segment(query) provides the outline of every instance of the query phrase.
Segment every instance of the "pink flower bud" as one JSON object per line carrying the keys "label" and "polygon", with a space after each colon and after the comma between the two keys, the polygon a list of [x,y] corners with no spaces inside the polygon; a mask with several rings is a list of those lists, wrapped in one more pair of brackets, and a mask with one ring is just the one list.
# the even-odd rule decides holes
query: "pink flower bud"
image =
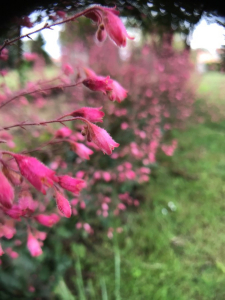
{"label": "pink flower bud", "polygon": [[108,76],[104,78],[88,78],[84,80],[83,81],[82,83],[88,88],[93,91],[101,91],[104,95],[107,92],[112,90],[112,86],[111,85],[113,81],[111,80],[109,76]]}
{"label": "pink flower bud", "polygon": [[123,228],[121,227],[119,227],[115,230],[119,233],[122,233],[123,232]]}
{"label": "pink flower bud", "polygon": [[103,210],[102,215],[104,218],[108,217],[108,211],[104,211]]}
{"label": "pink flower bud", "polygon": [[35,290],[34,286],[29,286],[28,291],[31,292],[35,292]]}
{"label": "pink flower bud", "polygon": [[44,194],[46,194],[46,188],[51,187],[54,183],[58,181],[57,177],[55,176],[55,172],[50,169],[43,164],[38,160],[36,158],[18,154],[12,154],[15,159],[19,167],[21,173],[36,189]]}
{"label": "pink flower bud", "polygon": [[8,58],[8,49],[4,48],[1,52],[0,57],[1,60],[6,61]]}
{"label": "pink flower bud", "polygon": [[13,251],[11,247],[9,247],[5,249],[5,253],[6,253],[13,259],[15,259],[19,257],[19,254],[17,252]]}
{"label": "pink flower bud", "polygon": [[34,201],[31,195],[28,190],[23,190],[19,195],[19,205],[20,209],[24,211],[29,213],[33,213],[37,207],[38,206],[38,202]]}
{"label": "pink flower bud", "polygon": [[[108,88],[103,91],[103,90],[101,91],[105,94],[106,93],[108,97],[111,101],[116,101],[120,103],[123,100],[127,97],[127,90],[124,89],[117,81],[110,79],[108,86]],[[89,80],[91,81],[89,82],[96,82],[100,81],[100,82],[104,81],[109,78],[109,76],[107,77],[99,76],[92,70],[88,68],[84,68],[84,70],[88,78],[86,79]]]}
{"label": "pink flower bud", "polygon": [[107,132],[107,131],[103,129],[92,123],[88,122],[88,126],[84,129],[86,129],[84,133],[85,135],[86,133],[88,142],[93,142],[105,153],[109,155],[112,154],[112,150],[114,150],[114,148],[119,146],[119,144],[115,142],[112,138]]}
{"label": "pink flower bud", "polygon": [[60,219],[61,218],[57,215],[53,213],[53,214],[48,215],[40,214],[35,216],[36,221],[43,225],[47,227],[51,227],[57,223]]}
{"label": "pink flower bud", "polygon": [[107,211],[109,208],[107,204],[106,203],[102,203],[102,209]]}
{"label": "pink flower bud", "polygon": [[92,155],[94,153],[91,149],[87,147],[83,144],[71,141],[69,141],[72,149],[77,155],[83,159],[87,159],[88,160],[90,159],[89,155]]}
{"label": "pink flower bud", "polygon": [[25,60],[29,61],[33,61],[37,59],[38,57],[37,53],[25,53],[23,54],[25,59]]}
{"label": "pink flower bud", "polygon": [[88,120],[89,121],[94,123],[99,122],[103,122],[102,120],[105,114],[101,111],[102,107],[95,108],[91,107],[83,107],[70,113],[70,116],[77,117],[82,117]]}
{"label": "pink flower bud", "polygon": [[111,91],[107,91],[107,94],[110,100],[113,101],[117,101],[119,103],[124,100],[127,96],[128,91],[124,89],[117,81],[113,80],[112,85],[112,89]]}
{"label": "pink flower bud", "polygon": [[139,204],[140,204],[138,200],[134,200],[134,206],[139,206]]}
{"label": "pink flower bud", "polygon": [[33,27],[33,23],[31,23],[30,18],[28,16],[24,16],[26,17],[20,19],[19,21],[19,25],[30,28]]}
{"label": "pink flower bud", "polygon": [[40,246],[40,242],[36,239],[30,231],[29,229],[28,234],[27,247],[32,257],[33,256],[38,256],[42,254],[42,250]]}
{"label": "pink flower bud", "polygon": [[104,180],[107,182],[109,182],[112,178],[110,173],[108,172],[103,172],[103,176],[102,174]]}
{"label": "pink flower bud", "polygon": [[74,178],[67,175],[61,175],[63,176],[58,176],[59,180],[59,185],[63,188],[75,194],[79,194],[81,190],[82,189],[86,187],[86,182],[83,180],[78,178]]}
{"label": "pink flower bud", "polygon": [[63,11],[59,11],[61,10],[57,11],[56,12],[56,13],[60,18],[64,18],[66,15],[67,14]]}
{"label": "pink flower bud", "polygon": [[63,138],[68,137],[72,134],[72,130],[70,128],[66,127],[61,127],[63,128],[58,129],[55,134],[55,137],[58,138]]}
{"label": "pink flower bud", "polygon": [[63,72],[66,73],[64,74],[68,76],[69,75],[74,73],[74,71],[71,65],[67,64],[65,64],[64,66],[63,64],[62,70],[63,68]]}
{"label": "pink flower bud", "polygon": [[20,205],[13,205],[10,209],[6,209],[4,210],[5,214],[16,220],[20,220],[20,217],[25,215],[27,213],[22,210],[21,209],[19,206]]}
{"label": "pink flower bud", "polygon": [[56,191],[55,192],[56,202],[57,206],[60,211],[65,217],[70,218],[72,213],[71,207],[69,202],[60,192]]}
{"label": "pink flower bud", "polygon": [[101,9],[103,13],[103,22],[105,26],[105,28],[110,38],[115,42],[117,46],[121,47],[125,47],[126,45],[126,39],[128,38],[133,40],[135,38],[130,36],[129,36],[124,25],[123,24],[121,20],[117,15],[117,11],[110,9],[104,8],[102,7]]}
{"label": "pink flower bud", "polygon": [[117,207],[118,207],[118,209],[122,210],[126,210],[126,206],[122,203],[119,203]]}
{"label": "pink flower bud", "polygon": [[16,229],[14,227],[14,222],[11,218],[10,220],[7,220],[4,225],[0,224],[0,238],[3,237],[8,238],[6,239],[11,239],[15,234],[16,233]]}
{"label": "pink flower bud", "polygon": [[79,222],[76,224],[76,228],[79,229],[83,228],[82,227],[82,223],[80,222]]}
{"label": "pink flower bud", "polygon": [[14,197],[14,191],[11,185],[8,180],[0,170],[0,202],[4,207],[8,209],[12,207],[12,205]]}
{"label": "pink flower bud", "polygon": [[47,233],[45,232],[40,231],[36,230],[35,235],[36,238],[42,241],[44,241],[46,239],[47,235]]}
{"label": "pink flower bud", "polygon": [[4,252],[2,248],[1,243],[0,244],[0,255],[1,257],[4,253]]}
{"label": "pink flower bud", "polygon": [[99,24],[97,25],[103,26],[104,24],[104,27],[110,38],[120,47],[120,46],[125,47],[126,45],[126,38],[133,39],[135,38],[129,36],[126,31],[126,29],[122,22],[118,16],[119,14],[120,13],[113,8],[110,8],[98,6],[97,5],[93,7],[86,13],[85,12],[85,16],[89,18],[95,22]]}
{"label": "pink flower bud", "polygon": [[81,209],[85,209],[86,207],[86,205],[84,201],[81,201],[80,203],[80,207]]}
{"label": "pink flower bud", "polygon": [[88,234],[92,233],[92,231],[93,231],[91,227],[88,223],[84,223],[83,226],[84,230],[88,233],[90,233]]}

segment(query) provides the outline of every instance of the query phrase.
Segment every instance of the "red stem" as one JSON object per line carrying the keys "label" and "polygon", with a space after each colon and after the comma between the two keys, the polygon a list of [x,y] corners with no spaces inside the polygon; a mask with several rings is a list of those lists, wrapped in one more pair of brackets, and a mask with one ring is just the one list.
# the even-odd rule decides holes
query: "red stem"
{"label": "red stem", "polygon": [[50,25],[47,23],[44,24],[44,26],[38,29],[27,34],[22,35],[11,40],[5,40],[3,44],[0,48],[0,54],[5,47],[13,44],[19,40],[24,39],[22,38],[28,37],[28,38],[33,34],[41,31],[45,29],[52,29],[52,27],[66,23],[72,21],[85,14],[93,10],[94,8],[95,7],[91,7],[79,13],[78,13],[71,17],[61,21],[54,23],[51,25]]}
{"label": "red stem", "polygon": [[29,95],[34,93],[38,93],[39,91],[39,93],[44,92],[49,90],[59,88],[57,89],[62,89],[70,87],[75,87],[82,83],[83,82],[78,82],[78,83],[70,85],[68,85],[54,86],[42,89],[41,88],[34,90],[30,92],[23,92],[9,99],[4,101],[0,106],[0,109],[11,102],[17,98],[21,97],[22,96]]}
{"label": "red stem", "polygon": [[85,118],[80,117],[76,117],[72,118],[66,119],[62,121],[58,120],[53,120],[41,122],[34,123],[36,122],[30,123],[20,123],[5,127],[0,128],[0,131],[4,130],[8,130],[17,127],[19,127],[24,129],[25,126],[44,126],[48,124],[54,123],[58,123],[63,124],[63,122],[67,122],[71,121],[80,120],[86,123],[90,123]]}

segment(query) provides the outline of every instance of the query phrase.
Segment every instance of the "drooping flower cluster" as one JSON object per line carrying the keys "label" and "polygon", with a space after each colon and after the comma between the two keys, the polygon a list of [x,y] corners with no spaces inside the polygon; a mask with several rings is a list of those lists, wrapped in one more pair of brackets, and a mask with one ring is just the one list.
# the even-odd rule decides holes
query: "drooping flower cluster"
{"label": "drooping flower cluster", "polygon": [[[61,216],[69,218],[77,213],[75,206],[79,203],[81,210],[86,208],[85,202],[77,199],[82,189],[87,188],[87,182],[83,178],[84,174],[80,170],[75,178],[70,174],[59,175],[55,172],[60,163],[67,165],[59,157],[49,166],[42,163],[39,159],[24,152],[18,153],[11,152],[3,146],[0,156],[0,237],[11,239],[16,233],[16,223],[26,219],[32,221],[27,223],[27,248],[32,256],[38,256],[42,254],[43,241],[46,237],[46,233],[39,231],[33,226],[34,221],[46,227],[51,227],[58,223]],[[9,134],[7,130],[14,128],[23,128],[27,126],[44,126],[57,123],[65,126],[56,131],[46,127],[52,138],[46,145],[53,145],[61,143],[67,143],[73,152],[81,159],[89,160],[94,151],[82,143],[85,135],[88,145],[105,153],[111,155],[114,148],[119,146],[108,133],[105,129],[99,127],[94,123],[103,122],[104,113],[101,107],[87,107],[70,109],[72,111],[56,119],[44,122],[35,115],[31,122],[24,122],[8,126],[6,125],[11,122],[10,114],[5,119],[6,123],[0,130],[0,143],[14,149],[13,135]],[[60,90],[64,87],[71,86],[68,77],[74,75],[74,69],[68,64],[63,64],[62,75],[51,80],[59,84],[54,86],[50,81],[33,83],[28,81],[25,89],[14,95],[10,92],[7,86],[3,86],[5,89],[0,97],[0,109],[15,101],[16,106],[30,106],[25,95],[30,94],[33,99],[33,105],[37,108],[42,109],[51,90]],[[78,15],[88,17],[98,24],[97,40],[104,41],[107,35],[119,46],[125,47],[127,38],[132,39],[127,32],[115,9],[95,5],[88,8]],[[93,91],[100,91],[108,96],[109,100],[120,102],[127,97],[127,91],[116,81],[107,76],[98,76],[90,69],[85,68],[86,77],[83,81],[73,84],[74,88],[81,83]],[[80,135],[64,124],[73,121],[81,121],[85,123]],[[39,56],[35,53],[24,53],[24,59],[38,66]],[[0,257],[4,252],[13,258],[18,257],[18,253],[9,248],[2,248],[0,242]],[[56,21],[59,17],[65,23],[75,18],[66,19],[64,12],[58,11],[51,19]],[[54,196],[57,209],[50,213],[50,200]],[[89,223],[85,223],[81,226],[90,234],[94,232]],[[5,47],[1,52],[1,59],[7,60],[8,52]],[[36,139],[40,134],[40,130],[32,130],[32,134]],[[30,28],[33,24],[27,18],[23,18],[27,23],[22,23]],[[52,28],[48,24],[41,29]],[[43,200],[37,200],[40,192]],[[43,147],[35,149],[35,152]],[[71,196],[76,198],[71,200]]]}
{"label": "drooping flower cluster", "polygon": [[94,22],[98,24],[98,30],[96,34],[96,36],[99,42],[103,42],[106,38],[108,33],[110,38],[114,41],[117,46],[121,47],[125,47],[126,45],[126,39],[134,39],[134,37],[129,36],[124,25],[118,16],[119,12],[113,8],[103,7],[96,5],[91,8],[93,9],[84,14],[86,17],[91,19]]}
{"label": "drooping flower cluster", "polygon": [[102,94],[107,94],[108,98],[112,101],[116,101],[119,103],[124,100],[127,96],[127,90],[126,90],[116,81],[109,78],[109,76],[105,77],[101,76],[97,76],[93,70],[86,68],[85,67],[85,72],[87,76],[87,80],[86,78],[82,83],[91,90],[96,91],[100,91],[104,93]]}

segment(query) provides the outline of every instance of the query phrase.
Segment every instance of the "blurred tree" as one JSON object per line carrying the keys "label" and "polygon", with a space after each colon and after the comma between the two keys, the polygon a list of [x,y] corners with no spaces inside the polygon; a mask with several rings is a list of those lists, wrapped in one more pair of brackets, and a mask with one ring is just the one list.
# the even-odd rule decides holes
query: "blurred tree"
{"label": "blurred tree", "polygon": [[38,54],[42,57],[44,58],[46,64],[51,64],[51,59],[47,52],[43,49],[44,44],[45,46],[45,41],[41,34],[38,34],[38,35],[36,39],[37,40],[33,40],[29,41],[30,45],[31,52],[33,53],[33,52]]}
{"label": "blurred tree", "polygon": [[[189,25],[195,25],[199,20],[204,12],[217,16],[225,17],[225,8],[222,1],[218,0],[211,1],[193,0],[141,0],[137,1],[133,0],[117,1],[99,0],[98,4],[111,6],[116,5],[121,10],[123,15],[131,16],[140,21],[143,26],[149,28],[149,24],[160,24],[165,28],[171,28],[177,31],[188,32],[189,28]],[[85,6],[85,5],[96,4],[96,2],[92,0],[79,1],[69,0],[64,1],[50,0],[36,0],[32,1],[24,0],[23,2],[12,0],[1,3],[1,8],[0,29],[1,31],[9,29],[9,22],[12,26],[19,18],[29,15],[34,11],[44,11],[45,9],[47,15],[53,14],[58,10],[62,10],[69,13]],[[36,22],[40,21],[42,15],[37,15]]]}

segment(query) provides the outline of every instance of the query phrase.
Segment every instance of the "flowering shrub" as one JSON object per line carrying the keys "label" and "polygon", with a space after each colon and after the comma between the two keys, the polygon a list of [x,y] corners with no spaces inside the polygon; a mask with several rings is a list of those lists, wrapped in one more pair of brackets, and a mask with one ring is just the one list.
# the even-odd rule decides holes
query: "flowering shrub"
{"label": "flowering shrub", "polygon": [[[64,13],[57,14],[53,19],[61,18],[59,22],[43,26],[42,31],[58,24],[70,22],[83,15],[98,25],[95,41],[87,36],[86,44],[76,36],[76,41],[64,46],[62,58],[62,67],[57,77],[39,81],[27,82],[24,89],[12,92],[6,84],[2,87],[0,108],[4,114],[0,135],[1,148],[0,197],[0,233],[3,240],[0,254],[5,253],[13,259],[19,255],[14,249],[27,238],[27,248],[32,256],[42,255],[42,246],[47,234],[40,230],[41,226],[54,227],[63,217],[70,218],[73,214],[74,220],[72,231],[84,233],[92,237],[97,229],[106,228],[108,237],[112,238],[115,231],[121,233],[123,229],[119,225],[113,226],[110,220],[120,218],[128,207],[137,208],[142,200],[138,188],[150,179],[151,169],[157,166],[157,154],[162,152],[169,156],[173,155],[178,142],[171,138],[170,132],[174,128],[180,128],[191,113],[193,101],[193,88],[187,85],[192,69],[187,52],[175,52],[164,38],[161,46],[156,43],[147,43],[127,49],[125,61],[116,47],[109,41],[105,41],[107,35],[119,47],[126,46],[127,39],[134,39],[128,35],[115,9],[97,6],[93,6],[74,16],[66,19]],[[35,53],[25,54],[25,59],[33,62],[35,68],[44,79],[43,68],[37,62],[39,58]],[[11,41],[6,41],[2,48],[2,54],[5,60],[7,55],[6,47]],[[25,231],[21,224],[26,227],[27,235],[16,239],[16,233]],[[104,122],[106,130],[95,124]],[[7,249],[7,239],[14,241]],[[104,46],[99,49],[99,42],[104,42]],[[27,137],[29,131],[32,136]],[[84,60],[80,54],[85,55]]]}
{"label": "flowering shrub", "polygon": [[[52,169],[33,156],[29,155],[32,151],[40,150],[46,143],[35,149],[18,153],[12,150],[20,143],[14,143],[15,130],[14,136],[9,133],[13,128],[27,130],[27,127],[44,127],[45,131],[52,135],[52,139],[46,144],[51,145],[67,142],[74,152],[82,159],[89,159],[94,152],[82,143],[77,142],[76,136],[67,126],[57,129],[49,125],[59,124],[64,125],[69,122],[80,121],[85,124],[81,132],[86,137],[87,141],[110,156],[114,148],[120,146],[113,139],[106,130],[93,123],[101,122],[104,115],[101,108],[83,107],[48,121],[40,121],[37,115],[29,114],[30,121],[21,121],[21,108],[29,105],[30,96],[33,107],[42,108],[46,103],[46,96],[53,91],[76,86],[82,84],[94,91],[101,91],[108,94],[110,100],[122,99],[126,97],[126,93],[121,93],[122,87],[108,77],[99,79],[94,73],[87,78],[78,82],[65,83],[65,77],[59,76],[54,80],[60,82],[54,85],[46,80],[39,82],[28,82],[24,90],[11,91],[7,85],[3,83],[0,108],[6,117],[0,129],[0,141],[3,146],[0,153],[0,161],[1,165],[0,176],[1,181],[0,190],[0,238],[12,239],[15,235],[17,224],[24,220],[27,225],[27,247],[32,256],[38,256],[42,254],[42,241],[46,238],[46,234],[36,229],[36,222],[48,227],[52,226],[58,222],[62,216],[70,219],[72,212],[71,204],[75,202],[69,202],[67,192],[74,197],[78,195],[82,189],[87,187],[87,182],[78,176],[60,175],[53,169],[57,169],[57,161],[53,162]],[[114,9],[95,5],[69,18],[65,18],[65,14],[57,12],[57,16],[63,19],[50,25],[46,23],[43,27],[26,35],[10,40],[6,40],[0,48],[2,60],[7,60],[8,53],[6,47],[23,38],[41,30],[50,29],[56,25],[73,21],[79,17],[84,16],[97,23],[98,29],[96,36],[99,41],[104,41],[108,34],[117,46],[125,47],[127,38],[134,39],[127,34],[125,27],[118,16],[119,12]],[[7,251],[0,246],[0,255],[6,253],[14,259],[19,255],[13,250]],[[24,58],[28,61],[35,61],[39,57],[34,53],[25,53]],[[19,23],[30,28],[34,26],[27,17]],[[67,76],[74,71],[69,65],[65,65],[64,72]],[[50,198],[54,196],[58,210],[50,205]],[[32,131],[34,137],[41,136],[41,131]],[[90,224],[84,224],[84,229],[90,233]],[[14,115],[12,104],[19,113]],[[81,208],[85,208],[84,202],[81,202]],[[40,193],[46,196],[41,200]],[[52,209],[56,212],[50,213]]]}
{"label": "flowering shrub", "polygon": [[[105,118],[114,138],[120,145],[112,154],[110,158],[102,156],[95,152],[93,160],[83,165],[84,174],[90,179],[86,189],[82,192],[82,200],[73,202],[79,226],[77,228],[83,230],[82,223],[96,224],[96,214],[102,227],[107,227],[109,237],[113,238],[113,231],[110,224],[121,224],[112,220],[119,218],[123,219],[124,211],[129,207],[136,209],[142,200],[141,187],[150,180],[151,170],[157,167],[157,155],[163,155],[172,156],[177,146],[177,141],[172,138],[171,130],[175,128],[183,128],[186,121],[191,114],[194,97],[194,86],[189,83],[192,69],[191,65],[187,51],[177,52],[164,40],[162,46],[155,43],[147,43],[128,49],[128,54],[125,60],[108,41],[104,45],[104,51],[99,51],[99,45],[90,45],[90,40],[85,43],[77,39],[71,44],[66,44],[63,53],[63,65],[70,65],[75,70],[72,76],[86,78],[84,85],[88,88],[79,91],[79,98],[84,99],[81,103],[86,106],[100,106],[104,101]],[[111,79],[116,87],[116,96],[106,90]],[[85,201],[85,214],[82,214],[80,205]],[[78,53],[82,50],[82,57],[78,55],[74,62],[74,53]],[[77,135],[76,139],[82,141],[84,137]],[[87,143],[88,147],[93,147],[93,143]],[[80,163],[80,158],[76,157],[76,163]],[[106,76],[110,73],[112,78]]]}

